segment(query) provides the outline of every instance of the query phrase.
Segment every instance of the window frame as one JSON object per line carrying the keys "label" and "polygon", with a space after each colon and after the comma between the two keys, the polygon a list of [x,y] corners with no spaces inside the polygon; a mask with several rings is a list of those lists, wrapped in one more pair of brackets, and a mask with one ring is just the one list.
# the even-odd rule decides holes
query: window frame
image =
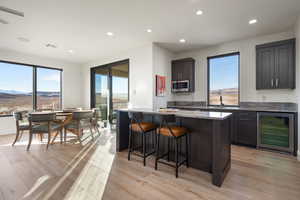
{"label": "window frame", "polygon": [[236,105],[228,105],[224,104],[224,106],[229,107],[239,107],[240,105],[240,52],[231,52],[233,53],[219,54],[221,55],[211,56],[207,57],[207,105],[210,106],[221,106],[217,104],[210,104],[210,59],[221,58],[225,57],[238,55],[238,104]]}
{"label": "window frame", "polygon": [[[20,65],[26,67],[31,67],[33,75],[32,76],[33,81],[32,84],[32,102],[33,108],[31,109],[36,110],[37,108],[37,69],[40,68],[56,70],[60,71],[60,108],[62,108],[62,81],[63,69],[50,67],[43,66],[31,64],[24,63],[18,62],[9,61],[5,60],[0,60],[0,63],[5,63],[9,64]],[[0,118],[3,117],[10,117],[14,115],[12,114],[7,114],[1,115],[0,113]]]}

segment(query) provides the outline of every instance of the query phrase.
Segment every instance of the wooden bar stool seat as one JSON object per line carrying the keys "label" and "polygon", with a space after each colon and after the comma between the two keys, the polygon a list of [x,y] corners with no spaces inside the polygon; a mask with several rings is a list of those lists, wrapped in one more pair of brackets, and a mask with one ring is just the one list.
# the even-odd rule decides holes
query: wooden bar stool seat
{"label": "wooden bar stool seat", "polygon": [[158,132],[163,135],[168,136],[173,136],[178,137],[183,135],[187,133],[189,131],[186,128],[178,126],[170,126],[169,128],[167,127],[158,128]]}
{"label": "wooden bar stool seat", "polygon": [[[176,125],[176,119],[174,115],[161,115],[159,116],[160,120],[160,126],[157,130],[156,154],[155,165],[155,170],[157,170],[158,163],[161,163],[175,168],[175,174],[177,179],[178,175],[178,169],[181,165],[185,163],[188,168],[189,166],[189,155],[188,150],[189,152],[188,141],[188,131],[185,127],[174,125],[174,122]],[[168,137],[167,138],[167,152],[166,152],[162,154],[160,152],[160,136]],[[174,157],[175,165],[169,163],[170,159],[170,151],[171,141],[170,143],[171,138],[174,142],[175,149],[174,151],[175,155]],[[180,149],[182,138],[185,138],[185,154],[183,159],[179,158],[181,157],[181,147]],[[167,159],[168,162],[163,161],[164,158],[168,158]]]}
{"label": "wooden bar stool seat", "polygon": [[140,123],[132,123],[131,125],[131,129],[136,132],[148,132],[148,131],[156,129],[157,126],[155,124],[148,122],[142,122]]}
{"label": "wooden bar stool seat", "polygon": [[[153,151],[147,152],[147,142],[146,140],[148,133],[153,133],[150,138],[155,141],[155,135],[157,126],[153,123],[143,121],[143,113],[139,112],[128,112],[128,116],[130,120],[129,129],[129,134],[128,155],[128,160],[130,160],[131,153],[134,153],[135,149],[141,148],[141,154],[139,154],[135,153],[135,155],[136,155],[143,158],[143,163],[145,167],[146,164],[146,158],[151,155],[155,153],[155,147],[153,147]],[[138,133],[138,135],[141,139],[142,144],[137,147],[134,146],[134,139],[133,135],[134,133]]]}

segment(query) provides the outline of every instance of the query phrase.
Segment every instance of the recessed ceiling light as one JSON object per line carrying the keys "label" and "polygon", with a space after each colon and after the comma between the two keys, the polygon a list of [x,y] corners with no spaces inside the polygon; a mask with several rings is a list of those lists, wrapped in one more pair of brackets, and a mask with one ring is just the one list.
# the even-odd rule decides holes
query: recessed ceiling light
{"label": "recessed ceiling light", "polygon": [[180,39],[179,42],[181,43],[185,43],[187,41],[184,39]]}
{"label": "recessed ceiling light", "polygon": [[249,24],[253,24],[257,23],[257,19],[253,19],[249,21]]}
{"label": "recessed ceiling light", "polygon": [[203,11],[202,10],[198,10],[196,13],[196,15],[202,15],[203,13]]}
{"label": "recessed ceiling light", "polygon": [[31,41],[27,38],[23,37],[18,37],[17,39],[21,42],[29,42]]}
{"label": "recessed ceiling light", "polygon": [[147,29],[147,32],[150,33],[153,31],[151,29]]}
{"label": "recessed ceiling light", "polygon": [[113,36],[114,34],[111,32],[107,32],[108,37],[109,36]]}
{"label": "recessed ceiling light", "polygon": [[74,53],[74,51],[72,50],[68,50],[69,53]]}

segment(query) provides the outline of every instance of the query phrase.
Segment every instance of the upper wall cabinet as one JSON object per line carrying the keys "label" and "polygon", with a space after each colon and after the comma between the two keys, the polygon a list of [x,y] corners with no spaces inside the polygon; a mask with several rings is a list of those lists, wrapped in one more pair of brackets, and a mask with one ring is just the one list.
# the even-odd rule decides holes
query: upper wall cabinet
{"label": "upper wall cabinet", "polygon": [[295,89],[295,39],[287,40],[265,44],[256,46],[256,89]]}
{"label": "upper wall cabinet", "polygon": [[192,58],[184,58],[186,59],[174,60],[172,62],[172,92],[194,92],[195,84],[195,60]]}

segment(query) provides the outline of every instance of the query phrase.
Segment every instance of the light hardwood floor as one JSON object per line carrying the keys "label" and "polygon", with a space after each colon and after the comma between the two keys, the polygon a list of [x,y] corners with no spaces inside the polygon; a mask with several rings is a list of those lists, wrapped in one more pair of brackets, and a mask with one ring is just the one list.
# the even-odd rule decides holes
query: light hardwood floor
{"label": "light hardwood floor", "polygon": [[193,169],[181,167],[178,180],[175,178],[173,169],[159,164],[158,172],[153,169],[154,165],[153,158],[147,159],[147,167],[143,166],[140,158],[132,156],[132,161],[127,161],[127,152],[115,153],[115,133],[107,131],[102,131],[102,135],[94,141],[81,147],[77,144],[68,144],[64,145],[54,144],[46,152],[45,145],[38,142],[32,146],[30,152],[26,152],[26,138],[14,147],[10,146],[14,136],[0,136],[0,200],[30,200],[41,199],[64,200],[127,199],[145,199],[158,200],[178,199],[229,200],[233,199],[240,200],[246,200],[250,199],[261,200],[281,199],[288,200],[300,200],[300,163],[295,157],[238,146],[232,146],[232,167],[222,187],[218,188],[212,185],[210,174]]}

